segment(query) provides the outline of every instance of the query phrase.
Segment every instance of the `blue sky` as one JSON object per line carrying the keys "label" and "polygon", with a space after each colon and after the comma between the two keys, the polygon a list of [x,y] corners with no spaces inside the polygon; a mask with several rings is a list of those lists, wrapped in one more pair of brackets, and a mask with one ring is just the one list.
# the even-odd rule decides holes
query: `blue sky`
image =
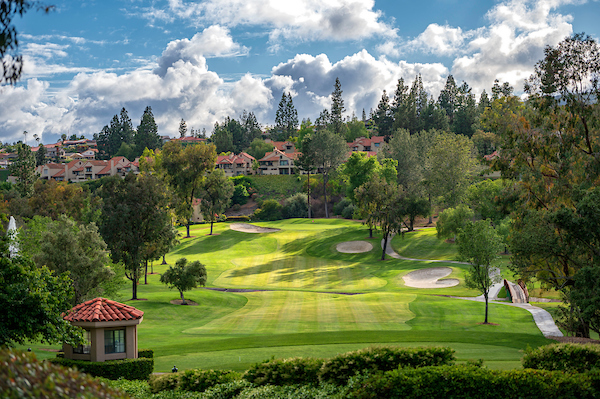
{"label": "blue sky", "polygon": [[214,124],[228,116],[237,117],[245,110],[254,112],[263,126],[273,125],[277,105],[284,91],[292,94],[300,118],[316,118],[322,109],[329,106],[329,98],[336,76],[341,80],[347,116],[375,108],[384,90],[393,91],[399,77],[410,83],[420,73],[428,92],[436,99],[449,73],[458,81],[466,81],[477,94],[490,88],[495,78],[510,82],[519,93],[546,45],[555,45],[571,33],[584,32],[599,38],[600,1],[596,0],[483,1],[471,0],[374,1],[364,0],[217,0],[195,1],[184,0],[46,1],[57,8],[49,14],[31,11],[16,21],[20,39],[20,50],[25,56],[24,74],[17,86],[0,88],[0,142],[12,142],[24,138],[23,131],[28,131],[28,142],[34,145],[33,134],[39,135],[44,143],[56,142],[62,133],[82,135],[91,138],[124,106],[136,127],[147,104],[152,107],[161,135],[177,136],[180,119],[185,119],[189,127],[211,131]]}

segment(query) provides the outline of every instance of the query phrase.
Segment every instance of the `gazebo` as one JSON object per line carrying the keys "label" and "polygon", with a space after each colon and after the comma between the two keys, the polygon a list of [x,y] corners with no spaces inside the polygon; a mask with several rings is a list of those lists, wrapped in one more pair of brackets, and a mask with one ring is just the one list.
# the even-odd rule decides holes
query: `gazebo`
{"label": "gazebo", "polygon": [[76,347],[64,344],[63,349],[65,358],[98,362],[121,359],[138,357],[137,326],[143,319],[143,312],[131,306],[103,298],[96,298],[73,307],[63,318],[71,323],[84,329],[87,344]]}

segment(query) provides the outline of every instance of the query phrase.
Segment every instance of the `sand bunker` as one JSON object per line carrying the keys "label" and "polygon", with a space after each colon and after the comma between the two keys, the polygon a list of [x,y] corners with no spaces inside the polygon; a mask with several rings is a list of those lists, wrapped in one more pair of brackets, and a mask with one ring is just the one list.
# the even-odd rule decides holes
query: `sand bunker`
{"label": "sand bunker", "polygon": [[373,245],[366,241],[347,241],[349,242],[344,242],[337,244],[336,248],[338,252],[347,253],[359,253],[368,252],[373,249]]}
{"label": "sand bunker", "polygon": [[245,223],[234,223],[230,225],[230,229],[241,232],[248,233],[268,233],[280,231],[280,229],[273,228],[269,228],[261,227]]}
{"label": "sand bunker", "polygon": [[459,284],[459,280],[455,279],[438,280],[449,275],[452,273],[452,269],[448,267],[433,267],[435,268],[430,268],[413,271],[403,276],[404,281],[406,286],[417,288],[442,288],[455,286]]}

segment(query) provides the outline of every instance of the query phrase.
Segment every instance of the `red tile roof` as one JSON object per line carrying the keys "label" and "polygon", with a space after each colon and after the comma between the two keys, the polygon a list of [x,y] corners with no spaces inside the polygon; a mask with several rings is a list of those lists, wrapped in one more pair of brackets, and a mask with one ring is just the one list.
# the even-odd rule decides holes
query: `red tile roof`
{"label": "red tile roof", "polygon": [[100,297],[85,302],[74,307],[69,311],[67,315],[63,314],[64,319],[71,322],[125,321],[128,320],[141,319],[144,313],[134,307]]}

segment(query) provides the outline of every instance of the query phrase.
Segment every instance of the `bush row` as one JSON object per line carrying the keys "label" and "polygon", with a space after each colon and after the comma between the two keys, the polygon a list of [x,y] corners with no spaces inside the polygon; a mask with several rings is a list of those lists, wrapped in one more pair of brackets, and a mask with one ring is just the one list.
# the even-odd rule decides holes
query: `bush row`
{"label": "bush row", "polygon": [[524,368],[578,372],[582,372],[596,368],[600,370],[600,346],[589,344],[585,345],[577,344],[553,344],[532,349],[528,349],[522,359],[522,363]]}
{"label": "bush row", "polygon": [[54,358],[49,360],[50,362],[64,367],[77,368],[79,371],[84,372],[93,376],[102,377],[109,379],[114,379],[123,378],[132,380],[134,379],[145,380],[152,374],[154,367],[154,358],[145,358],[114,360],[102,362],[93,362],[82,360],[77,360],[62,358]]}
{"label": "bush row", "polygon": [[153,359],[154,357],[154,351],[151,349],[139,349],[138,352],[138,358],[148,358]]}
{"label": "bush row", "polygon": [[452,364],[455,360],[453,349],[439,347],[421,348],[371,347],[364,349],[342,354],[326,360],[306,358],[298,358],[282,360],[272,360],[253,365],[245,374],[243,378],[258,385],[270,384],[275,385],[309,384],[322,383],[345,385],[351,377],[360,374],[391,370],[400,367],[417,367],[447,365]]}
{"label": "bush row", "polygon": [[386,398],[390,399],[435,398],[486,399],[509,398],[548,399],[597,398],[600,391],[600,373],[596,371],[585,373],[569,373],[533,369],[502,371],[466,365],[452,366],[427,367],[415,369],[405,368],[368,376],[354,382],[348,394],[348,398],[365,399]]}
{"label": "bush row", "polygon": [[241,379],[241,374],[230,370],[207,370],[194,369],[172,374],[155,375],[151,376],[149,383],[151,392],[156,393],[165,390],[179,390],[191,392],[201,392],[216,385],[228,383],[237,380]]}

